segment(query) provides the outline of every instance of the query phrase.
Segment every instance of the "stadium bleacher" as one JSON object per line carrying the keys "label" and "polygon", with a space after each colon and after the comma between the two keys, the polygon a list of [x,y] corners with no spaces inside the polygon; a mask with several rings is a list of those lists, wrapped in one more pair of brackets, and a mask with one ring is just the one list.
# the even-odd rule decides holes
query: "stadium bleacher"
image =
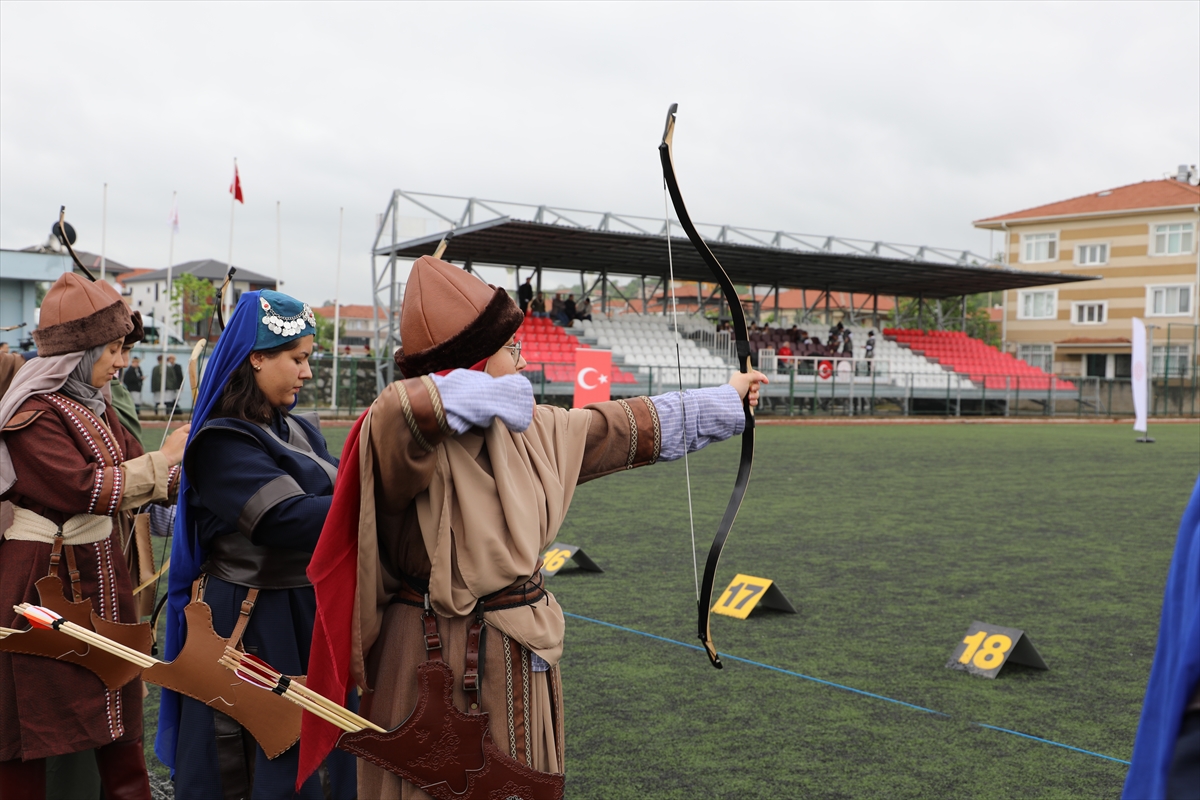
{"label": "stadium bleacher", "polygon": [[[522,354],[529,366],[530,371],[543,371],[547,381],[573,383],[575,379],[575,348],[589,348],[588,344],[580,342],[578,338],[567,334],[548,319],[529,316],[524,320],[515,337],[522,345]],[[636,377],[614,365],[610,381],[615,384],[637,383]]]}
{"label": "stadium bleacher", "polygon": [[[854,357],[860,359],[865,358],[865,343],[871,330],[877,330],[874,360],[878,367],[877,377],[898,385],[908,385],[920,389],[941,388],[964,389],[974,388],[967,376],[948,372],[936,362],[929,359],[878,334],[878,329],[849,325],[843,328],[851,333]],[[793,352],[799,352],[796,333],[783,329],[775,329],[751,335],[751,348],[775,354],[783,342],[787,341]],[[824,326],[810,325],[809,335],[825,340],[827,331]],[[765,358],[762,363],[770,369],[773,361]]]}
{"label": "stadium bleacher", "polygon": [[[601,317],[583,323],[583,335],[596,339],[599,347],[612,350],[614,356],[622,358],[626,365],[637,368],[638,373],[647,374],[654,368],[676,367],[676,343],[671,317],[656,315],[636,315],[630,314],[609,319]],[[688,338],[681,338],[679,344],[679,365],[688,371],[689,377],[698,373],[703,382],[722,382],[727,379],[730,368],[723,359]],[[705,327],[712,330],[711,323],[704,322]]]}
{"label": "stadium bleacher", "polygon": [[[990,390],[1003,390],[1009,388],[1018,390],[1043,391],[1050,389],[1053,376],[1009,354],[958,331],[929,331],[887,328],[883,332],[886,338],[907,346],[910,350],[968,377],[971,382]],[[1053,387],[1067,391],[1075,391],[1075,386],[1070,382],[1056,379]]]}

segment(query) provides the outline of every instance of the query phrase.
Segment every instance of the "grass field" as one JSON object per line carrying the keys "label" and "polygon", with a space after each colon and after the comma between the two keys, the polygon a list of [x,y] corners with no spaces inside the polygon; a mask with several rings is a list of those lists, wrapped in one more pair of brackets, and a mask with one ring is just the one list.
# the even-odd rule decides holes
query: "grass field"
{"label": "grass field", "polygon": [[[723,558],[718,587],[740,572],[773,578],[797,607],[799,614],[757,613],[745,621],[715,616],[712,633],[720,651],[773,669],[726,657],[724,671],[715,671],[695,645],[694,587],[683,464],[677,462],[610,477],[579,488],[559,541],[580,546],[606,570],[602,575],[566,568],[549,583],[569,615],[563,671],[566,708],[568,798],[1114,797],[1123,782],[1153,651],[1163,584],[1180,516],[1200,466],[1200,425],[1157,426],[1155,445],[1137,445],[1127,425],[1047,425],[759,427],[754,477]],[[1026,630],[1050,666],[1049,672],[1010,667],[994,682],[943,668],[970,621],[977,620]],[[737,470],[737,444],[725,443],[693,456],[691,470],[701,567]],[[333,451],[340,451],[346,427],[326,430]],[[1050,740],[1091,754],[987,728],[983,724]],[[809,678],[881,696],[871,697]]]}

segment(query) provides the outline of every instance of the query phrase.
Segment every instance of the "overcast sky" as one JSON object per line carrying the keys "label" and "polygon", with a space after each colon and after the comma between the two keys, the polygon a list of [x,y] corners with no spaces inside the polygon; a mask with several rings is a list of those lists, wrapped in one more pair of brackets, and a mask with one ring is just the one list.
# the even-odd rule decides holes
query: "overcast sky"
{"label": "overcast sky", "polygon": [[676,166],[692,217],[699,221],[989,251],[989,234],[972,228],[972,220],[1173,173],[1178,164],[1200,162],[1200,3],[603,3],[549,4],[22,3],[0,2],[0,248],[20,248],[44,241],[62,203],[80,234],[79,248],[100,251],[102,186],[108,187],[107,254],[129,266],[161,268],[168,260],[171,193],[178,190],[181,225],[174,261],[227,257],[232,159],[238,157],[246,200],[236,211],[234,264],[273,276],[276,262],[276,201],[281,201],[285,289],[316,304],[334,296],[339,207],[345,207],[342,302],[369,302],[372,229],[393,188],[648,215],[662,215],[664,197],[656,149],[668,104],[681,104],[675,142]]}

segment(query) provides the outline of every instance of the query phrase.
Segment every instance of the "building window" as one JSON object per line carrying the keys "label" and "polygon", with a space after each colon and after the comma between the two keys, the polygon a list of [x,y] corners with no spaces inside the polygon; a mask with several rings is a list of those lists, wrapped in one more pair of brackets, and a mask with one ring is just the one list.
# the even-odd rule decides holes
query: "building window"
{"label": "building window", "polygon": [[1166,255],[1191,254],[1193,247],[1193,223],[1182,223],[1155,225],[1154,230],[1154,255]]}
{"label": "building window", "polygon": [[1153,286],[1147,287],[1148,296],[1148,315],[1159,316],[1186,316],[1192,314],[1192,287],[1188,285],[1177,285],[1173,286]]}
{"label": "building window", "polygon": [[1041,344],[1023,344],[1018,346],[1018,357],[1031,366],[1039,368],[1047,372],[1052,372],[1053,345]]}
{"label": "building window", "polygon": [[1080,325],[1102,324],[1106,321],[1107,315],[1107,302],[1096,302],[1092,303],[1073,303],[1072,322]]}
{"label": "building window", "polygon": [[1051,261],[1057,260],[1057,233],[1042,233],[1038,234],[1027,234],[1023,236],[1023,262],[1028,263]]}
{"label": "building window", "polygon": [[1190,374],[1189,369],[1190,360],[1187,345],[1155,345],[1152,349],[1152,357],[1151,372],[1153,377],[1187,378]]}
{"label": "building window", "polygon": [[1044,291],[1025,291],[1019,292],[1018,319],[1053,319],[1057,317],[1056,290],[1046,290]]}
{"label": "building window", "polygon": [[1100,265],[1107,264],[1108,260],[1108,245],[1106,244],[1098,244],[1078,245],[1076,248],[1076,264],[1081,265]]}

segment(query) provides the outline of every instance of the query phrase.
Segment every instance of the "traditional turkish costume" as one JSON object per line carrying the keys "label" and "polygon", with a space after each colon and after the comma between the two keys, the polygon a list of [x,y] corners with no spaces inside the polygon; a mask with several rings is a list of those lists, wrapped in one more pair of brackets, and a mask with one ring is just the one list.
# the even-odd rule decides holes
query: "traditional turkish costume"
{"label": "traditional turkish costume", "polygon": [[[243,294],[204,374],[185,457],[169,588],[166,645],[167,659],[176,659],[188,635],[181,610],[193,596],[210,606],[215,633],[291,675],[305,674],[315,613],[314,592],[305,572],[331,503],[338,464],[315,425],[278,408],[266,424],[213,415],[233,373],[256,350],[270,349],[315,332],[315,319],[310,307],[280,293],[267,290]],[[156,752],[174,770],[175,798],[294,798],[298,752],[295,746],[272,759],[236,721],[197,700],[164,689]],[[338,752],[328,762],[332,798],[355,796],[354,757]],[[314,777],[298,790],[301,798],[324,798],[320,779]]]}
{"label": "traditional turkish costume", "polygon": [[[563,609],[541,583],[539,555],[554,541],[578,483],[666,460],[741,432],[745,419],[737,392],[728,386],[660,397],[610,401],[575,410],[534,405],[531,384],[519,374],[494,379],[478,370],[518,329],[523,316],[506,293],[447,263],[426,256],[415,263],[405,293],[398,367],[407,378],[388,386],[351,432],[333,505],[308,572],[317,592],[318,618],[309,666],[309,686],[335,698],[356,684],[364,690],[363,713],[382,728],[395,729],[413,713],[419,697],[418,669],[428,657],[431,640],[454,673],[453,704],[465,714],[487,713],[490,737],[504,757],[561,782],[564,755],[562,686],[559,669],[564,633]],[[359,797],[424,798],[430,795],[392,772],[385,760],[372,758],[359,764]],[[301,743],[301,775],[318,763],[338,737],[335,728],[305,713]],[[442,760],[449,787],[480,744],[464,741],[464,753],[408,753],[418,761]]]}
{"label": "traditional turkish costume", "polygon": [[1197,797],[1200,780],[1200,480],[1197,480],[1180,525],[1166,583],[1156,651],[1149,678],[1129,770],[1122,795],[1125,799]]}
{"label": "traditional turkish costume", "polygon": [[[134,507],[167,499],[174,491],[179,473],[160,452],[145,454],[140,443],[122,425],[108,398],[90,383],[94,363],[109,343],[136,333],[129,308],[111,287],[66,273],[51,287],[43,302],[40,328],[33,333],[40,355],[17,372],[0,404],[0,497],[12,504],[13,516],[0,541],[0,618],[7,627],[25,629],[24,619],[12,611],[15,603],[41,603],[35,583],[49,575],[61,578],[53,587],[74,601],[90,600],[94,614],[113,622],[138,623],[120,523]],[[20,652],[0,652],[0,796],[40,797],[45,793],[45,758],[94,748],[106,798],[150,798],[142,748],[142,681],[135,679],[112,691],[97,676],[80,665]],[[12,636],[0,643],[16,647],[20,637]]]}

